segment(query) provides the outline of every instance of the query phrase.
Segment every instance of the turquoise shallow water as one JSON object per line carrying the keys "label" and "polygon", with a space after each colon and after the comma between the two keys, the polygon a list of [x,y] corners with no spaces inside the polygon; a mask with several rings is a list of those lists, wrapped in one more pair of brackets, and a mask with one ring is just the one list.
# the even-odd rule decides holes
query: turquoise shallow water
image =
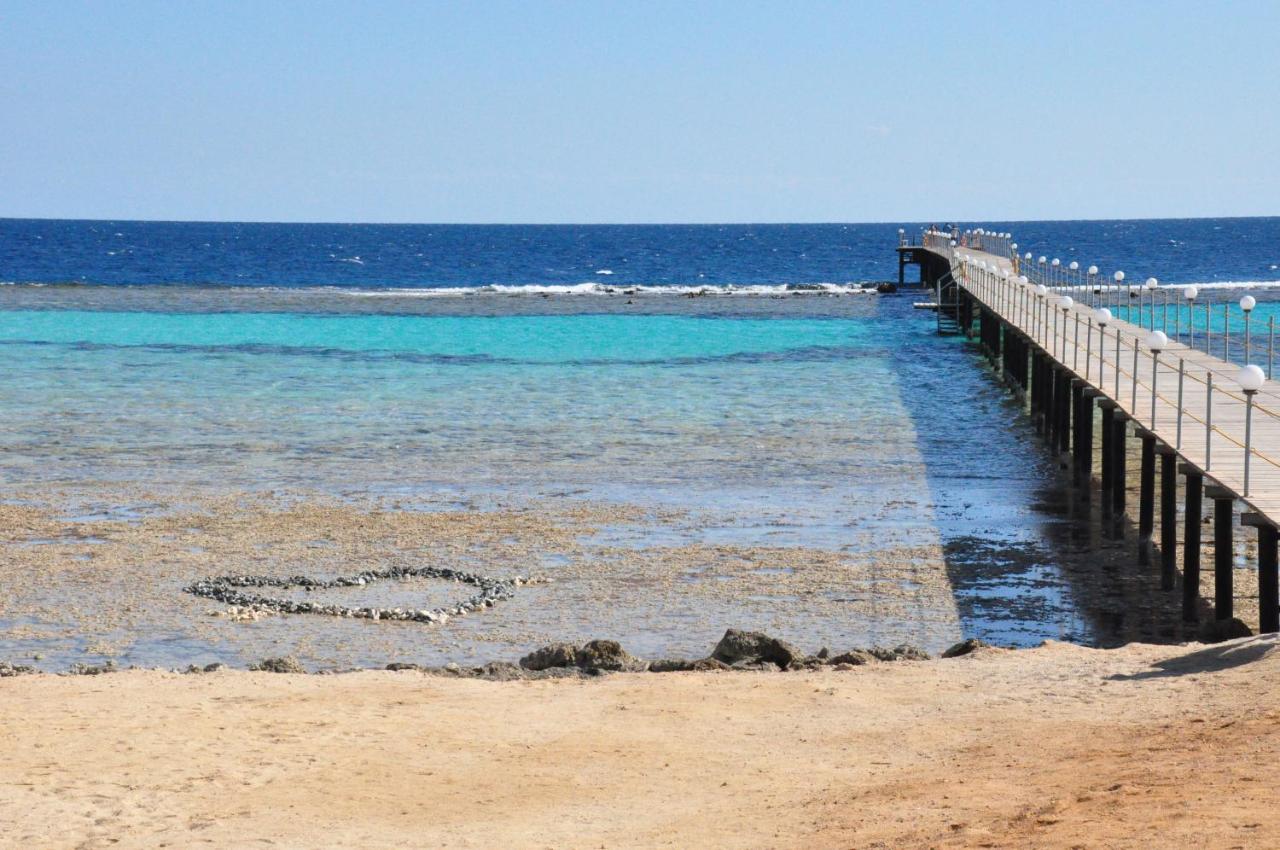
{"label": "turquoise shallow water", "polygon": [[175,349],[243,350],[256,352],[323,356],[380,353],[394,357],[427,356],[521,363],[684,361],[742,355],[782,354],[809,348],[830,348],[855,344],[867,328],[857,320],[724,318],[669,315],[474,316],[332,315],[236,312],[227,313],[99,312],[95,311],[0,311],[0,340],[21,343]]}
{"label": "turquoise shallow water", "polygon": [[[129,477],[129,470],[169,461],[178,475],[256,486],[299,484],[325,489],[564,479],[581,483],[654,481],[793,474],[826,458],[862,432],[892,428],[892,413],[873,400],[883,365],[867,317],[741,318],[680,315],[450,316],[14,311],[0,313],[0,336],[10,357],[23,365],[0,423],[29,450],[10,457],[33,477]],[[826,391],[856,377],[864,390]],[[783,444],[791,443],[793,455],[782,464]],[[60,449],[54,463],[40,447]]]}

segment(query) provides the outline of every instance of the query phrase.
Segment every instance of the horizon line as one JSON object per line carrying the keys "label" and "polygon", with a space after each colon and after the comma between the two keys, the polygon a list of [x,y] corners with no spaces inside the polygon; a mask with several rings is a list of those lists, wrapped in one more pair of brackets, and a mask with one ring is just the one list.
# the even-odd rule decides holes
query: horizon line
{"label": "horizon line", "polygon": [[944,221],[949,224],[980,225],[985,223],[1016,224],[1113,222],[1120,221],[1208,221],[1280,218],[1280,215],[1178,216],[1153,216],[1090,218],[1042,218],[1036,219],[968,218],[920,220],[842,221],[677,221],[582,222],[422,221],[354,221],[176,218],[106,218],[0,215],[0,222],[32,221],[47,222],[78,222],[122,224],[216,224],[249,225],[456,227],[740,227],[773,226],[927,226]]}

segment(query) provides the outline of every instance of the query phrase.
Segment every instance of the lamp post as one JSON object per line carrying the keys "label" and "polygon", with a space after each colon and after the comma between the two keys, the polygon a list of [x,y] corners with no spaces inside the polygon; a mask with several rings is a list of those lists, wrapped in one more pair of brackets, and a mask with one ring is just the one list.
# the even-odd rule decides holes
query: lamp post
{"label": "lamp post", "polygon": [[1051,262],[1051,279],[1056,283],[1060,282],[1061,264],[1059,258],[1054,258]]}
{"label": "lamp post", "polygon": [[1198,293],[1196,286],[1189,286],[1184,291],[1184,296],[1188,304],[1189,325],[1188,330],[1190,341],[1189,346],[1194,348],[1195,336],[1194,329],[1194,303]]}
{"label": "lamp post", "polygon": [[1238,373],[1237,380],[1246,397],[1245,447],[1243,496],[1247,498],[1249,494],[1251,446],[1251,421],[1254,396],[1262,386],[1267,378],[1261,368],[1255,365],[1246,365]]}
{"label": "lamp post", "polygon": [[1098,385],[1100,389],[1104,388],[1105,380],[1105,356],[1106,340],[1105,331],[1107,324],[1111,321],[1112,317],[1111,311],[1105,307],[1101,307],[1095,312],[1095,316],[1100,328],[1100,339],[1099,374]]}
{"label": "lamp post", "polygon": [[1251,341],[1250,324],[1251,312],[1256,305],[1256,299],[1250,295],[1245,295],[1240,299],[1239,304],[1244,314],[1245,329],[1244,346],[1244,360],[1246,364],[1250,362]]}
{"label": "lamp post", "polygon": [[[1090,265],[1087,271],[1090,289],[1095,297],[1098,295],[1099,291],[1096,285],[1096,277],[1099,271],[1097,265]],[[1096,297],[1093,298],[1093,304],[1098,304],[1099,299]]]}
{"label": "lamp post", "polygon": [[1160,331],[1154,331],[1147,337],[1147,344],[1152,353],[1153,364],[1152,369],[1151,402],[1151,428],[1155,430],[1156,418],[1157,383],[1158,375],[1158,358],[1163,348],[1167,346],[1168,340],[1167,335]]}
{"label": "lamp post", "polygon": [[[1144,284],[1144,288],[1148,293],[1148,298],[1151,317],[1149,325],[1150,330],[1155,330],[1155,291],[1158,286],[1157,278],[1149,277]],[[1142,314],[1140,305],[1140,318]]]}
{"label": "lamp post", "polygon": [[1076,261],[1072,261],[1068,267],[1071,273],[1069,276],[1072,281],[1074,286],[1079,284],[1079,263]]}
{"label": "lamp post", "polygon": [[1068,314],[1074,302],[1070,296],[1065,295],[1060,297],[1059,304],[1063,315],[1062,326],[1063,330],[1062,339],[1059,356],[1060,361],[1065,364],[1065,348]]}
{"label": "lamp post", "polygon": [[1047,287],[1042,283],[1037,284],[1034,291],[1037,299],[1037,319],[1036,317],[1037,332],[1043,342],[1045,334],[1044,327],[1045,323],[1044,320],[1045,316],[1043,308],[1044,303],[1044,299],[1048,291]]}
{"label": "lamp post", "polygon": [[[1125,276],[1123,271],[1116,271],[1114,277],[1116,294],[1115,299],[1118,308],[1120,304],[1120,285],[1124,282]],[[1126,300],[1125,307],[1125,316],[1127,320],[1130,316],[1131,310]]]}

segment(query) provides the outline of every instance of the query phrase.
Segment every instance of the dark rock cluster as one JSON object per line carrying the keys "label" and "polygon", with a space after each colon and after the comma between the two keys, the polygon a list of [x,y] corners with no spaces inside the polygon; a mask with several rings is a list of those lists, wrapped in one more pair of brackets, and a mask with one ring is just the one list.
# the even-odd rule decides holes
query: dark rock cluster
{"label": "dark rock cluster", "polygon": [[[808,657],[787,642],[762,633],[729,629],[706,658],[644,660],[630,654],[615,640],[593,640],[584,644],[558,643],[546,645],[521,658],[519,664],[494,662],[467,668],[453,662],[436,668],[408,662],[389,663],[385,669],[393,671],[415,671],[432,675],[500,681],[595,676],[613,672],[762,671],[783,671],[829,669],[846,670],[856,666],[889,662],[929,660],[929,654],[907,643],[890,648],[875,647],[834,653],[825,648]],[[308,672],[296,659],[288,657],[267,658],[249,667],[251,671],[300,674]],[[119,670],[111,660],[100,666],[74,664],[67,673],[75,675],[96,675]],[[949,648],[941,657],[952,658],[971,653],[989,645],[974,638]],[[36,673],[34,668],[0,662],[0,678]],[[213,673],[227,668],[221,662],[203,666],[191,665],[181,672],[192,674]],[[331,670],[322,673],[344,672]]]}
{"label": "dark rock cluster", "polygon": [[941,658],[953,658],[971,654],[979,649],[990,646],[991,645],[979,639],[971,638],[954,645],[942,653]]}
{"label": "dark rock cluster", "polygon": [[100,665],[90,665],[78,663],[72,665],[67,672],[70,675],[100,675],[110,673],[118,672],[119,669],[113,660],[108,660]]}
{"label": "dark rock cluster", "polygon": [[305,673],[306,671],[296,659],[290,658],[269,658],[250,666],[250,671],[258,671],[278,673]]}
{"label": "dark rock cluster", "polygon": [[[856,649],[834,655],[825,649],[812,656],[807,656],[785,641],[759,632],[728,629],[706,659],[665,659],[646,661],[627,653],[617,641],[594,640],[580,646],[572,643],[555,643],[537,649],[522,658],[517,669],[514,665],[492,664],[474,668],[444,668],[446,672],[482,678],[520,678],[541,677],[547,674],[570,675],[595,675],[618,671],[680,672],[689,671],[746,670],[771,671],[813,669],[825,667],[845,668],[863,664],[909,660],[927,660],[930,656],[918,648],[906,644],[891,648]],[[392,669],[405,669],[408,665],[388,665]],[[414,668],[430,672],[441,672],[430,668]]]}
{"label": "dark rock cluster", "polygon": [[[356,575],[327,579],[316,579],[306,576],[278,577],[258,575],[232,575],[202,579],[183,589],[188,593],[238,607],[281,614],[319,614],[339,617],[436,623],[445,623],[452,616],[459,616],[492,606],[513,596],[515,588],[527,582],[523,577],[501,580],[448,568],[422,567],[364,571]],[[245,589],[269,588],[314,590],[365,586],[380,579],[438,578],[472,585],[479,589],[472,596],[451,606],[429,609],[353,607],[271,597]]]}

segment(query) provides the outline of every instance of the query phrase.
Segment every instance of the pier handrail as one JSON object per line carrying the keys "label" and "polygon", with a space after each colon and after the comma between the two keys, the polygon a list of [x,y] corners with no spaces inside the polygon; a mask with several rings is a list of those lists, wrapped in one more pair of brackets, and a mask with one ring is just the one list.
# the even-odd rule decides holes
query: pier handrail
{"label": "pier handrail", "polygon": [[1173,341],[1241,365],[1255,363],[1263,369],[1269,381],[1274,377],[1276,356],[1276,316],[1271,314],[1264,325],[1258,326],[1251,317],[1258,301],[1251,295],[1223,298],[1220,290],[1189,284],[1162,284],[1153,277],[1128,276],[1122,271],[1102,271],[1098,266],[1027,251],[1020,252],[1010,233],[991,233],[979,228],[962,232],[930,229],[923,232],[920,245],[948,256],[979,252],[1012,261],[1013,271],[1026,277],[1031,284],[1041,284],[1056,292],[1065,293],[1095,309],[1106,306],[1118,318],[1151,331],[1161,330]]}
{"label": "pier handrail", "polygon": [[[1076,300],[1082,289],[1060,284],[1051,289],[1043,281],[1071,280],[1072,274],[1058,276],[1050,263],[1035,264],[1040,275],[1014,275],[1011,262],[998,256],[946,246],[956,280],[977,301],[1020,331],[1064,368],[1116,404],[1125,415],[1178,450],[1184,458],[1233,491],[1260,513],[1280,519],[1280,388],[1269,382],[1250,388],[1242,385],[1249,377],[1228,360],[1168,337],[1153,318],[1161,302],[1152,294],[1150,304],[1121,285],[1122,277],[1114,287],[1085,287],[1083,301]],[[1225,356],[1235,353],[1230,341],[1230,312],[1224,311],[1227,322],[1221,344]],[[1111,292],[1125,292],[1131,303],[1112,301]],[[1116,315],[1101,312],[1112,304],[1117,304]],[[1155,286],[1142,288],[1154,294]]]}

